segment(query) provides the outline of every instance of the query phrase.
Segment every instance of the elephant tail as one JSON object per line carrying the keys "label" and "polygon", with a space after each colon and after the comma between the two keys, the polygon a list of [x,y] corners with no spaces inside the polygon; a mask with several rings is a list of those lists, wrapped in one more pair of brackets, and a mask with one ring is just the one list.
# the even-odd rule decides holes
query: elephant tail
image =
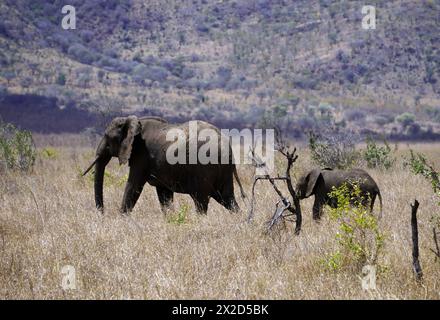
{"label": "elephant tail", "polygon": [[239,186],[242,199],[245,199],[247,197],[245,193],[240,180],[237,172],[236,166],[234,164],[233,173],[235,178]]}

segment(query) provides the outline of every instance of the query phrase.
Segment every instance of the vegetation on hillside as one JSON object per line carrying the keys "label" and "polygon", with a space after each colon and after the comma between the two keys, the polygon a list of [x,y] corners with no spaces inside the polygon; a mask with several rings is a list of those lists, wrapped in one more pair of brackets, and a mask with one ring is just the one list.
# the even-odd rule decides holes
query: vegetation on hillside
{"label": "vegetation on hillside", "polygon": [[[374,1],[377,11],[377,30],[365,30],[361,28],[363,2],[315,0],[288,1],[248,0],[225,1],[93,0],[47,0],[30,3],[24,0],[5,0],[0,5],[0,43],[3,49],[0,53],[0,97],[11,94],[34,94],[56,98],[58,107],[71,106],[93,112],[98,108],[121,112],[159,115],[174,119],[205,119],[222,126],[246,127],[258,125],[267,113],[283,110],[285,126],[294,137],[304,137],[304,130],[316,128],[323,112],[328,112],[347,127],[368,134],[381,133],[397,139],[413,138],[418,139],[435,138],[440,131],[440,51],[439,3],[435,1]],[[61,25],[63,4],[76,6],[77,30],[62,30]],[[11,107],[0,100],[1,112]]]}

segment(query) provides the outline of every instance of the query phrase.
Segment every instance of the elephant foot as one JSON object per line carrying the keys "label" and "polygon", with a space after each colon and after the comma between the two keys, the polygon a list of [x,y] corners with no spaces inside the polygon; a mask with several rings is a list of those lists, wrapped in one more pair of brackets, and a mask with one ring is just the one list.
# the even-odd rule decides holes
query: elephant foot
{"label": "elephant foot", "polygon": [[98,207],[96,208],[99,214],[104,215],[104,207]]}
{"label": "elephant foot", "polygon": [[200,214],[206,215],[207,214],[209,199],[209,197],[204,197],[191,195],[195,205],[197,213]]}
{"label": "elephant foot", "polygon": [[121,208],[119,211],[119,213],[123,216],[129,216],[132,210],[130,210],[126,208]]}
{"label": "elephant foot", "polygon": [[317,223],[320,223],[321,221],[321,215],[317,216],[313,216],[313,220]]}

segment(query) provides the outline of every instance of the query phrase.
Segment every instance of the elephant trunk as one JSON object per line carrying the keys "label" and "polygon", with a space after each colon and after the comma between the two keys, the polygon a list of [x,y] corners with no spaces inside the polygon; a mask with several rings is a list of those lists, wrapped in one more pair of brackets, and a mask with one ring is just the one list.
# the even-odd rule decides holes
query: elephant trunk
{"label": "elephant trunk", "polygon": [[107,164],[108,164],[112,157],[110,153],[105,139],[103,139],[99,145],[96,153],[97,157],[95,161],[95,173],[94,182],[95,200],[96,208],[102,211],[104,207],[103,198],[103,187],[105,168]]}
{"label": "elephant trunk", "polygon": [[97,157],[95,168],[94,186],[95,196],[95,201],[96,207],[97,209],[102,211],[104,207],[103,198],[103,190],[104,174],[106,165],[107,165],[111,158],[110,156],[102,156],[98,158]]}

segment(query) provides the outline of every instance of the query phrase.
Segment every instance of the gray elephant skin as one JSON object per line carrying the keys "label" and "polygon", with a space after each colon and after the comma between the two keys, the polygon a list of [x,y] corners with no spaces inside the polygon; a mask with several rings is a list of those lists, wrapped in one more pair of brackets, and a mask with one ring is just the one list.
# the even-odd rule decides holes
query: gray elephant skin
{"label": "gray elephant skin", "polygon": [[[329,193],[333,191],[333,187],[338,188],[342,186],[346,182],[350,188],[353,182],[357,183],[361,191],[362,204],[365,206],[370,206],[370,211],[374,210],[373,209],[376,197],[379,196],[380,204],[380,213],[379,218],[382,214],[382,199],[381,194],[376,182],[374,180],[367,172],[361,169],[341,170],[326,168],[324,169],[314,169],[304,175],[299,179],[297,184],[298,196],[300,199],[304,199],[314,195],[315,197],[313,208],[313,219],[318,220],[321,218],[323,206],[328,205],[333,208],[337,208],[337,201],[329,196]],[[367,203],[369,199],[371,203]]]}
{"label": "gray elephant skin", "polygon": [[[199,162],[195,164],[169,164],[166,157],[167,148],[174,142],[166,139],[167,132],[171,129],[178,128],[188,133],[189,123],[177,124],[171,124],[159,117],[143,117],[130,116],[114,118],[106,129],[104,135],[96,151],[96,159],[85,172],[84,175],[95,165],[95,172],[94,186],[96,207],[100,210],[104,209],[103,192],[104,173],[106,166],[113,157],[118,157],[120,165],[128,163],[130,169],[120,210],[123,214],[130,212],[135,205],[146,182],[155,187],[162,210],[172,204],[174,193],[189,194],[194,201],[198,212],[207,213],[209,199],[213,198],[227,209],[235,212],[239,210],[234,194],[234,186],[233,177],[237,180],[243,199],[245,195],[237,173],[235,164],[232,160],[233,155],[231,146],[228,140],[230,160],[227,164],[222,164],[220,160],[220,144],[219,148],[219,164],[209,163],[204,165]],[[220,131],[214,125],[201,121],[197,121],[198,132],[203,129],[213,129],[220,137]],[[199,148],[205,142],[197,142]],[[188,136],[186,141],[188,145]]]}

